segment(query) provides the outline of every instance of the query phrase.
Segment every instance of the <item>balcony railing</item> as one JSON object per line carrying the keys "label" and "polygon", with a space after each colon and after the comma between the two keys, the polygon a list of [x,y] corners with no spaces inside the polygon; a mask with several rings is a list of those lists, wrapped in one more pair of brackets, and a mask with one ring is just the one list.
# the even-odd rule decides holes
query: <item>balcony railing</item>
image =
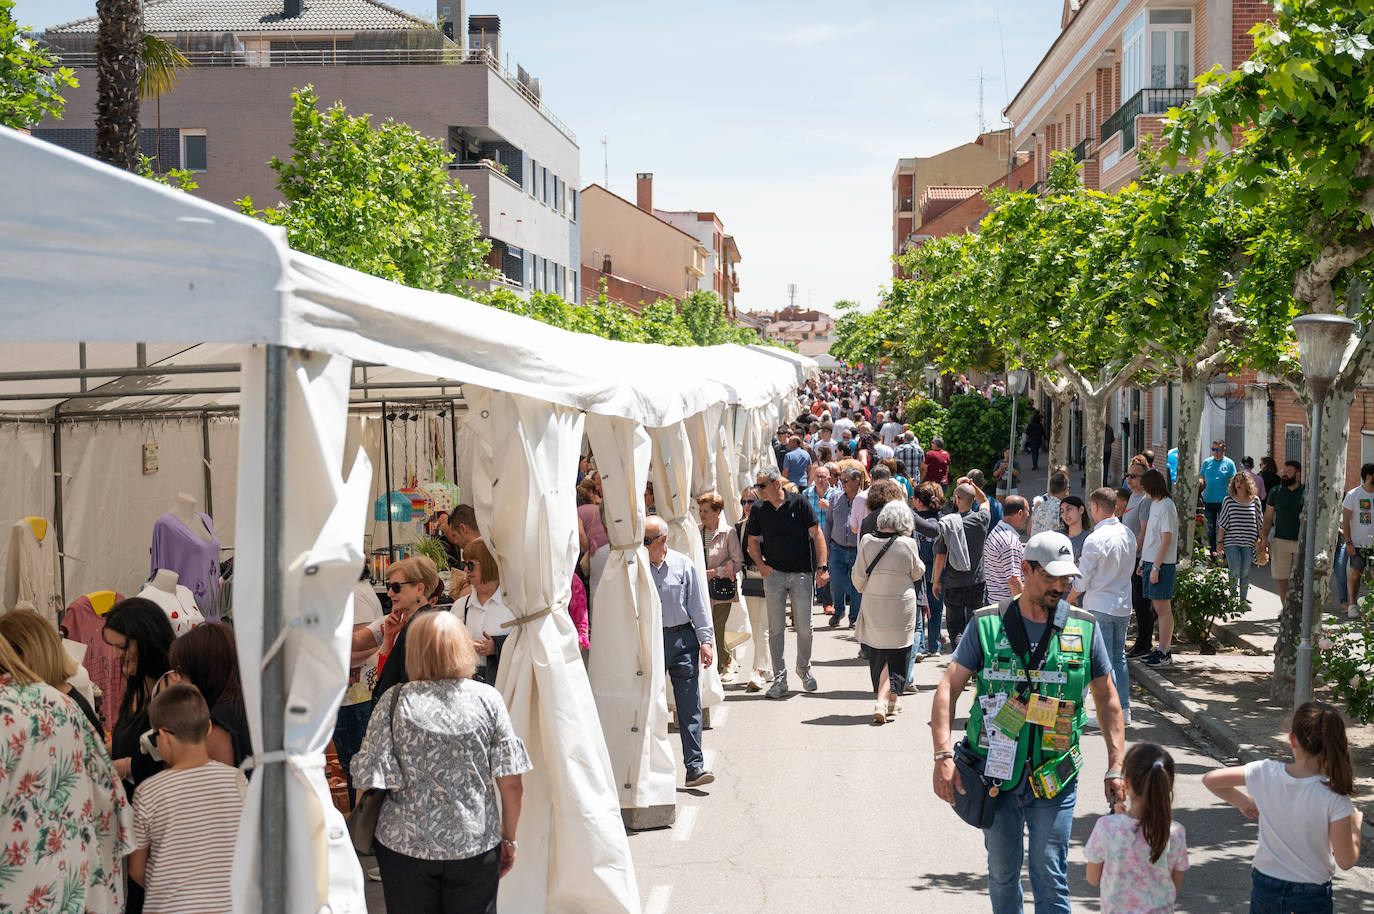
{"label": "balcony railing", "polygon": [[1090,136],[1086,136],[1083,140],[1074,147],[1072,151],[1073,159],[1075,164],[1083,162],[1087,156],[1087,150],[1094,142],[1094,137]]}
{"label": "balcony railing", "polygon": [[[419,66],[485,64],[575,144],[575,133],[545,106],[539,97],[515,75],[507,71],[494,54],[483,48],[466,49],[454,47],[427,48],[353,49],[349,48],[301,49],[248,49],[241,51],[182,51],[192,67],[249,67],[310,66],[330,67],[339,66]],[[58,52],[62,65],[76,69],[96,67],[96,53],[87,51]]]}
{"label": "balcony railing", "polygon": [[1142,90],[1130,98],[1101,125],[1101,136],[1104,140],[1119,132],[1121,136],[1120,152],[1124,153],[1136,147],[1136,118],[1143,114],[1153,115],[1166,113],[1170,108],[1185,105],[1194,97],[1195,91],[1192,87],[1156,88]]}
{"label": "balcony railing", "polygon": [[1043,188],[1042,182],[1038,181],[1026,188],[1026,192],[1030,194],[1039,195]]}

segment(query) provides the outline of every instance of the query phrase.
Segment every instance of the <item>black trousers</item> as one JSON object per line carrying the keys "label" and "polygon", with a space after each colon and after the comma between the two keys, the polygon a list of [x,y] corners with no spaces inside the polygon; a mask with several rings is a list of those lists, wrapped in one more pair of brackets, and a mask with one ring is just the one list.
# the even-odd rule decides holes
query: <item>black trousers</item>
{"label": "black trousers", "polygon": [[500,864],[500,844],[483,854],[470,858],[455,860],[428,860],[411,857],[389,849],[377,841],[376,854],[382,879],[385,904],[388,911],[406,914],[496,914]]}
{"label": "black trousers", "polygon": [[1137,629],[1135,646],[1131,650],[1138,648],[1147,649],[1153,644],[1153,633],[1157,617],[1151,601],[1143,596],[1143,581],[1139,574],[1133,573],[1131,578],[1132,588],[1132,601]]}
{"label": "black trousers", "polygon": [[943,596],[945,620],[951,643],[956,646],[973,615],[986,604],[986,593],[984,583],[965,587],[947,587],[943,589]]}

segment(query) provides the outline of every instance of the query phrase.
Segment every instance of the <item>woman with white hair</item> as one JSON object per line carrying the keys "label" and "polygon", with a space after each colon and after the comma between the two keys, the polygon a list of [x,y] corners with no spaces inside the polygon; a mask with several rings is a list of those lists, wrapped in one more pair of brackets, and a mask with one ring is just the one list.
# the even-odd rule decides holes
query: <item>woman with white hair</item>
{"label": "woman with white hair", "polygon": [[873,714],[874,724],[882,724],[900,711],[899,697],[904,690],[915,626],[919,615],[917,596],[913,585],[924,577],[925,569],[913,536],[914,520],[910,508],[900,500],[886,502],[878,514],[875,532],[864,536],[858,547],[852,574],[853,585],[864,595],[856,633],[858,640],[868,648],[869,667],[876,698]]}

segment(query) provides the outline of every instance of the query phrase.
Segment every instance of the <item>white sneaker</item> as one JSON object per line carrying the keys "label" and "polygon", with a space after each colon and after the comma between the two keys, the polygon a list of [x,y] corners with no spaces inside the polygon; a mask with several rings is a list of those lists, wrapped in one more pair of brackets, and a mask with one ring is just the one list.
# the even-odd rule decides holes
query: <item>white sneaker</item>
{"label": "white sneaker", "polygon": [[751,692],[757,692],[763,690],[767,684],[764,678],[760,672],[755,671],[746,684],[746,691]]}

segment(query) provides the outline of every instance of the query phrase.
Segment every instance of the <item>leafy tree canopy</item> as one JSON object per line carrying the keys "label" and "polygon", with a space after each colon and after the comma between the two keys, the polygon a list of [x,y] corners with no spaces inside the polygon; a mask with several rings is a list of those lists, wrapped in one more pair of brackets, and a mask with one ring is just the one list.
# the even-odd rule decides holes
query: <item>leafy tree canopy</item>
{"label": "leafy tree canopy", "polygon": [[14,0],[0,0],[0,125],[16,129],[25,129],[48,117],[61,118],[65,107],[64,90],[77,87],[78,83],[71,68],[57,66],[55,61],[33,41],[25,37],[13,17]]}

